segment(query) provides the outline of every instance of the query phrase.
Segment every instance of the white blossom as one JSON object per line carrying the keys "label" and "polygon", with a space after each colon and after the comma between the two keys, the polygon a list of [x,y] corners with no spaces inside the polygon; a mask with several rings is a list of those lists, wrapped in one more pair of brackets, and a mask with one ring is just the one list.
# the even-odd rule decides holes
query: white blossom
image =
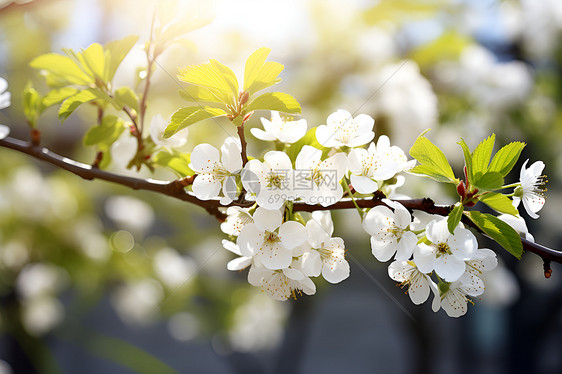
{"label": "white blossom", "polygon": [[483,281],[475,275],[467,272],[462,275],[458,280],[449,284],[445,283],[440,284],[439,289],[441,296],[440,304],[434,302],[433,311],[437,312],[441,306],[443,308],[449,317],[459,317],[467,313],[467,302],[472,302],[467,296],[473,296],[473,297],[481,295],[485,289]]}
{"label": "white blossom", "polygon": [[126,131],[112,144],[111,149],[111,154],[113,162],[121,169],[126,169],[130,161],[135,157],[137,150],[138,146],[138,142],[136,138]]}
{"label": "white blossom", "polygon": [[342,198],[343,194],[343,189],[339,182],[344,176],[347,165],[347,157],[345,153],[339,152],[322,161],[321,159],[322,151],[309,145],[303,146],[296,159],[295,166],[296,166],[294,178],[295,186],[295,193],[300,197],[308,204],[319,204],[323,206],[328,206],[334,204]]}
{"label": "white blossom", "polygon": [[4,78],[0,77],[0,110],[9,107],[11,104],[11,94],[8,90],[7,92],[8,85],[7,81]]}
{"label": "white blossom", "polygon": [[238,245],[233,242],[223,239],[222,242],[223,247],[238,256],[240,256],[230,261],[227,265],[227,270],[234,271],[241,270],[247,267],[252,264],[252,256],[243,256]]}
{"label": "white blossom", "polygon": [[[413,303],[417,305],[424,303],[429,297],[430,290],[434,290],[435,298],[439,298],[436,284],[431,279],[428,275],[421,272],[418,269],[412,261],[393,261],[388,268],[388,273],[391,278],[396,281],[401,282],[401,285],[408,286],[408,293]],[[439,302],[434,299],[434,303]]]}
{"label": "white blossom", "polygon": [[390,146],[390,141],[387,136],[381,135],[376,145],[373,141],[367,150],[360,148],[352,149],[349,155],[348,163],[348,167],[351,173],[351,183],[357,192],[366,194],[376,191],[379,187],[376,181],[384,181],[393,178],[397,173],[410,168],[415,164],[415,160],[408,162],[407,158],[403,150],[396,146]]}
{"label": "white blossom", "polygon": [[313,295],[316,291],[316,287],[313,281],[300,270],[295,268],[290,267],[279,270],[272,270],[256,266],[252,266],[248,274],[248,279],[249,283],[262,289],[269,296],[276,300],[283,301],[292,296],[296,298],[295,290],[298,294],[301,291],[308,295]]}
{"label": "white blossom", "polygon": [[245,171],[242,178],[242,182],[245,189],[251,193],[256,193],[256,201],[259,206],[267,209],[276,210],[281,208],[287,200],[293,200],[295,197],[293,190],[293,172],[291,160],[286,153],[278,151],[270,151],[265,154],[263,162],[255,159],[248,162],[244,168]]}
{"label": "white blossom", "polygon": [[278,210],[269,210],[264,208],[258,207],[253,215],[254,223],[247,224],[241,231],[237,241],[241,255],[253,258],[256,263],[272,270],[287,268],[291,264],[293,256],[292,250],[306,241],[306,229],[302,224],[295,221],[289,221],[282,224],[282,213]]}
{"label": "white blossom", "polygon": [[10,128],[8,126],[1,124],[0,125],[0,140],[5,138],[9,135],[10,131]]}
{"label": "white blossom", "polygon": [[163,147],[169,147],[171,148],[180,147],[186,144],[187,140],[188,132],[188,128],[184,128],[175,134],[171,137],[166,139],[163,136],[165,131],[168,124],[159,113],[158,115],[153,116],[150,127],[150,135],[153,142],[157,145]]}
{"label": "white blossom", "polygon": [[520,185],[516,189],[513,198],[514,205],[517,207],[522,200],[523,206],[530,217],[535,219],[539,217],[536,213],[541,210],[545,203],[544,190],[542,187],[546,182],[542,174],[545,164],[541,161],[537,161],[528,168],[526,168],[528,158],[522,166],[520,174]]}
{"label": "white blossom", "polygon": [[522,236],[529,241],[534,242],[534,238],[532,234],[530,234],[525,221],[522,217],[518,216],[514,216],[510,214],[502,214],[497,217],[508,224],[516,231]]}
{"label": "white blossom", "polygon": [[277,111],[271,111],[271,120],[262,117],[261,121],[265,131],[255,128],[250,129],[250,132],[258,139],[266,141],[271,141],[278,140],[284,143],[294,143],[304,136],[307,130],[307,123],[305,119],[295,121],[282,118]]}
{"label": "white blossom", "polygon": [[319,143],[326,147],[339,147],[344,146],[351,147],[355,147],[363,145],[371,141],[375,135],[373,131],[374,119],[367,114],[361,114],[354,118],[347,110],[340,109],[328,116],[327,125],[321,125],[316,128],[316,137]]}
{"label": "white blossom", "polygon": [[196,197],[202,200],[207,200],[218,197],[222,189],[223,196],[220,201],[223,205],[229,204],[236,196],[236,176],[242,167],[241,148],[238,140],[234,138],[227,138],[221,148],[222,156],[219,156],[219,151],[214,147],[206,143],[197,145],[191,155],[191,162],[189,167],[197,173],[197,175],[192,186],[192,190]]}
{"label": "white blossom", "polygon": [[448,282],[452,282],[458,280],[466,270],[466,266],[465,261],[471,260],[474,256],[477,249],[477,241],[474,235],[468,230],[459,225],[454,231],[452,235],[449,231],[446,218],[431,221],[426,228],[426,238],[433,244],[429,245],[421,242],[414,250],[414,261],[419,270],[425,273],[431,273],[434,269],[438,276]]}
{"label": "white blossom", "polygon": [[363,222],[363,227],[366,232],[371,235],[371,241],[372,253],[379,261],[383,262],[387,261],[396,255],[396,260],[401,261],[406,261],[411,257],[418,240],[416,235],[410,230],[410,226],[412,219],[408,210],[401,204],[384,198],[382,201],[388,206],[377,206],[371,209],[365,216]]}
{"label": "white blossom", "polygon": [[349,277],[350,269],[349,264],[345,258],[345,248],[343,240],[339,237],[331,238],[332,232],[327,232],[318,221],[312,219],[307,222],[306,227],[308,235],[308,242],[317,254],[316,257],[316,262],[321,264],[321,272],[324,279],[331,283],[338,283]]}
{"label": "white blossom", "polygon": [[253,223],[253,218],[247,209],[236,206],[233,206],[228,208],[226,212],[227,216],[226,220],[221,223],[220,227],[223,232],[228,235],[235,236],[239,236],[240,232],[245,225],[249,223]]}

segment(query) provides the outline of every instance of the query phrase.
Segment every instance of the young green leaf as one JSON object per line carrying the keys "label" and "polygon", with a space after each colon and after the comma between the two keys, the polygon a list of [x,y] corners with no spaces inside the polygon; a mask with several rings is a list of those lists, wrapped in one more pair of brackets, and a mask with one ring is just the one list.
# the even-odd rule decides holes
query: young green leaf
{"label": "young green leaf", "polygon": [[79,85],[86,86],[94,82],[93,77],[88,76],[71,58],[53,53],[49,53],[39,56],[30,62],[30,66],[36,69],[41,69],[46,78],[47,84],[50,87],[61,87],[71,85]]}
{"label": "young green leaf", "polygon": [[172,115],[171,122],[167,127],[164,133],[163,137],[168,138],[184,128],[200,121],[211,118],[226,115],[224,110],[207,106],[197,106],[195,107],[185,107],[178,110]]}
{"label": "young green leaf", "polygon": [[482,231],[493,239],[515,257],[519,259],[521,258],[523,251],[521,239],[519,235],[511,226],[494,216],[476,211],[467,212],[469,217]]}
{"label": "young green leaf", "polygon": [[37,122],[39,115],[43,112],[44,108],[42,103],[42,99],[38,92],[28,83],[28,84],[24,90],[22,96],[24,114],[27,120],[29,125],[33,128],[37,127]]}
{"label": "young green leaf", "polygon": [[93,43],[80,53],[78,54],[79,58],[82,63],[83,67],[88,69],[91,73],[91,75],[105,82],[104,78],[105,68],[105,58],[103,48],[99,43]]}
{"label": "young green leaf", "polygon": [[126,127],[123,120],[113,115],[106,115],[100,124],[90,128],[86,133],[83,139],[83,144],[86,146],[90,146],[97,145],[98,149],[103,150],[107,150],[119,137]]}
{"label": "young green leaf", "polygon": [[251,94],[271,86],[281,81],[281,80],[278,76],[284,68],[282,64],[275,62],[265,62],[265,61],[271,50],[270,48],[260,48],[253,53],[247,60],[245,65],[244,80],[244,91],[247,91]]}
{"label": "young green leaf", "polygon": [[180,97],[190,102],[198,103],[207,102],[218,103],[224,105],[220,97],[216,95],[213,91],[205,87],[197,86],[193,85],[189,85],[181,90],[179,93]]}
{"label": "young green leaf", "polygon": [[132,48],[136,43],[140,37],[132,35],[119,40],[109,42],[104,45],[105,65],[105,69],[103,77],[106,81],[110,82],[112,81],[119,66],[123,60]]}
{"label": "young green leaf", "polygon": [[512,142],[503,147],[497,152],[492,160],[488,169],[489,171],[498,172],[503,176],[507,176],[512,169],[516,163],[522,151],[526,144],[521,142]]}
{"label": "young green leaf", "polygon": [[471,185],[473,182],[473,178],[472,159],[472,155],[468,147],[468,146],[462,138],[461,138],[460,142],[456,143],[460,145],[463,151],[464,158],[466,167],[467,167],[468,181]]}
{"label": "young green leaf", "polygon": [[80,90],[76,88],[72,87],[61,87],[63,88],[54,89],[48,92],[43,98],[43,104],[45,108],[47,108],[53,105],[58,104],[70,97],[78,93]]}
{"label": "young green leaf", "polygon": [[187,66],[181,69],[178,78],[184,82],[199,86],[205,87],[210,90],[213,94],[219,98],[222,103],[227,104],[233,104],[236,100],[238,93],[238,89],[236,77],[232,71],[227,67],[212,59],[211,62],[198,65]]}
{"label": "young green leaf", "polygon": [[499,193],[488,193],[481,196],[479,200],[487,205],[491,208],[500,213],[510,214],[515,215],[519,214],[518,210],[512,205],[512,200],[503,194]]}
{"label": "young green leaf", "polygon": [[453,234],[453,232],[460,222],[463,215],[464,207],[461,203],[457,203],[449,214],[447,220],[448,229],[451,234]]}
{"label": "young green leaf", "polygon": [[495,134],[492,134],[491,136],[484,140],[477,146],[472,155],[473,175],[483,174],[487,171],[494,145],[495,139]]}
{"label": "young green leaf", "polygon": [[136,94],[131,88],[127,87],[121,87],[115,91],[114,99],[114,103],[117,105],[117,109],[120,110],[125,106],[126,106],[134,110],[138,113],[139,111],[139,100]]}
{"label": "young green leaf", "polygon": [[496,172],[487,172],[483,174],[477,173],[474,178],[475,178],[473,185],[481,191],[491,191],[499,189],[503,186],[504,182],[504,178],[500,173]]}
{"label": "young green leaf", "polygon": [[84,103],[89,102],[98,98],[94,90],[83,90],[63,101],[58,113],[59,119],[63,122],[72,114],[77,107]]}
{"label": "young green leaf", "polygon": [[169,168],[176,173],[178,177],[183,177],[190,176],[196,174],[188,166],[190,162],[190,153],[182,153],[175,151],[170,152],[166,151],[160,151],[155,155],[151,158],[156,165]]}
{"label": "young green leaf", "polygon": [[260,110],[270,110],[288,113],[301,113],[301,107],[297,100],[290,95],[282,92],[269,92],[261,95],[255,98],[246,108],[247,111]]}
{"label": "young green leaf", "polygon": [[437,180],[441,182],[457,183],[457,181],[450,165],[442,151],[424,136],[425,132],[417,138],[410,150],[410,155],[417,160],[421,164],[410,170],[409,172],[417,174],[421,174]]}

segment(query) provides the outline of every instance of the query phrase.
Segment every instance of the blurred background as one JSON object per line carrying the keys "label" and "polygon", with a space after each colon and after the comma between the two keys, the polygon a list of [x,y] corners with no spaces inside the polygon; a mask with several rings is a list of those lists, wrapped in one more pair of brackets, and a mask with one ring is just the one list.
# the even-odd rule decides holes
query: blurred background
{"label": "blurred background", "polygon": [[[221,247],[222,234],[215,219],[198,208],[151,193],[134,191],[100,181],[89,182],[9,150],[0,148],[0,373],[473,373],[558,373],[562,372],[562,266],[552,263],[552,279],[544,279],[542,260],[530,252],[519,262],[493,243],[479,237],[480,246],[496,249],[501,265],[486,276],[486,291],[461,319],[448,318],[444,312],[433,313],[429,304],[415,306],[388,276],[385,264],[378,263],[370,253],[369,241],[355,212],[335,212],[335,235],[344,238],[351,266],[351,278],[335,286],[316,279],[317,295],[277,303],[247,283],[246,272],[227,272],[226,265],[232,255]],[[324,123],[328,115],[339,108],[375,117],[375,135],[389,134],[391,142],[407,150],[422,130],[432,128],[429,138],[443,149],[459,175],[464,161],[457,142],[461,136],[472,149],[493,131],[500,146],[517,139],[528,143],[512,175],[515,182],[524,159],[545,161],[548,184],[547,203],[537,221],[524,216],[536,241],[552,248],[562,248],[561,222],[562,190],[562,2],[555,0],[376,0],[285,0],[150,1],[146,0],[59,0],[1,1],[0,6],[0,75],[8,81],[13,104],[0,112],[0,122],[11,127],[11,136],[28,140],[20,95],[29,79],[40,91],[45,82],[27,64],[38,55],[67,48],[78,49],[135,34],[146,42],[155,2],[186,22],[202,21],[209,24],[189,34],[159,58],[146,118],[159,114],[166,118],[184,104],[178,94],[177,68],[214,58],[231,67],[241,78],[245,59],[260,46],[273,48],[269,60],[284,63],[283,82],[275,89],[292,94],[301,104],[310,128]],[[39,120],[43,144],[58,153],[90,163],[96,150],[83,148],[81,137],[96,120],[94,108],[81,108],[61,126],[52,108]],[[433,197],[442,205],[454,201],[451,193],[426,180],[409,176],[400,192],[413,197]],[[116,84],[135,86],[146,59],[141,48],[134,48],[117,73]],[[186,151],[205,141],[218,147],[227,135],[216,124],[191,126]],[[249,152],[257,156],[266,149],[250,138]],[[153,178],[172,179],[173,174],[160,170]],[[249,126],[260,126],[259,115],[254,115]],[[114,165],[109,169],[130,174]]]}

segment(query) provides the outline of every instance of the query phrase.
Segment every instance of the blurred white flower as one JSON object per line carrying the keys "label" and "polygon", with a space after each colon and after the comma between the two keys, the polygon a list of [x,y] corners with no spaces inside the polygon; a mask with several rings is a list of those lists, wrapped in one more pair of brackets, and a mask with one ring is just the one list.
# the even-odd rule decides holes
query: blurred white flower
{"label": "blurred white flower", "polygon": [[255,128],[250,129],[250,132],[258,139],[266,141],[271,141],[278,140],[284,143],[294,143],[304,136],[307,130],[307,123],[305,119],[295,121],[282,118],[277,111],[271,111],[271,120],[262,117],[261,121],[265,131]]}
{"label": "blurred white flower", "polygon": [[184,128],[169,138],[165,139],[163,135],[168,124],[160,114],[156,114],[158,115],[153,116],[150,127],[150,135],[153,142],[157,145],[163,147],[168,147],[173,148],[180,147],[186,144],[188,135],[188,128]]}
{"label": "blurred white flower", "polygon": [[137,139],[131,135],[127,130],[119,138],[119,139],[111,145],[111,154],[113,162],[121,169],[126,169],[129,163],[134,157],[137,151],[138,145]]}
{"label": "blurred white flower", "polygon": [[195,263],[191,258],[180,255],[175,249],[169,248],[162,248],[154,256],[153,267],[157,275],[168,288],[177,288],[190,281],[195,273],[197,267]]}
{"label": "blurred white flower", "polygon": [[7,92],[8,84],[8,83],[4,78],[0,77],[0,110],[9,107],[11,104],[11,94],[8,90]]}
{"label": "blurred white flower", "polygon": [[64,308],[58,299],[50,296],[43,296],[27,300],[22,302],[22,323],[27,332],[31,335],[38,337],[47,333],[52,330],[55,326],[61,322],[64,316]]}
{"label": "blurred white flower", "polygon": [[62,268],[45,263],[30,263],[23,268],[18,275],[15,286],[19,296],[25,299],[31,299],[46,295],[53,295],[62,289],[68,283],[68,275]]}
{"label": "blurred white flower", "polygon": [[127,323],[145,324],[151,321],[156,315],[159,310],[158,306],[164,295],[161,285],[153,279],[145,279],[124,285],[117,289],[112,295],[111,299],[112,303],[122,320]]}
{"label": "blurred white flower", "polygon": [[168,324],[168,331],[173,338],[179,341],[188,341],[193,339],[199,334],[200,330],[199,326],[199,322],[196,317],[189,313],[185,312],[181,312],[174,315],[169,319]]}
{"label": "blurred white flower", "polygon": [[136,233],[143,233],[154,223],[154,212],[151,206],[143,201],[129,196],[115,196],[107,199],[104,206],[106,215],[120,227]]}
{"label": "blurred white flower", "polygon": [[0,124],[0,140],[6,138],[10,133],[10,128],[8,126]]}
{"label": "blurred white flower", "polygon": [[243,352],[260,351],[273,348],[277,346],[282,339],[284,328],[284,322],[288,314],[287,304],[276,302],[261,292],[253,295],[244,303],[235,310],[233,317],[233,325],[229,332],[229,338],[235,350]]}

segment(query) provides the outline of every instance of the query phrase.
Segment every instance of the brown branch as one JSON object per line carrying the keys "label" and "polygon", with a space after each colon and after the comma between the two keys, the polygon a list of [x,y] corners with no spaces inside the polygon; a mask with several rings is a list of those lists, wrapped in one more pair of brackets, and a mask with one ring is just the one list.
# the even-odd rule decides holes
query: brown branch
{"label": "brown branch", "polygon": [[0,146],[18,151],[49,163],[79,176],[84,179],[89,180],[99,179],[129,187],[136,190],[146,190],[160,193],[202,207],[210,214],[223,221],[226,217],[225,214],[219,211],[220,203],[214,200],[204,201],[199,199],[185,191],[185,181],[180,179],[172,182],[148,179],[143,179],[124,176],[104,171],[86,164],[81,163],[59,155],[45,148],[10,137],[0,139]]}
{"label": "brown branch", "polygon": [[[238,206],[247,207],[252,206],[254,202],[241,199],[223,207],[218,200],[201,200],[185,191],[185,187],[193,182],[195,177],[189,177],[178,180],[172,182],[123,176],[104,171],[59,155],[45,148],[13,138],[8,137],[0,140],[0,146],[18,151],[47,162],[77,175],[87,180],[99,179],[129,187],[136,190],[148,190],[169,196],[201,207],[220,221],[224,221],[227,217],[219,208],[225,208],[229,206]],[[396,200],[409,210],[418,210],[447,217],[453,206],[437,206],[431,199],[426,198],[422,199]],[[522,238],[523,248],[527,251],[535,253],[545,260],[562,264],[562,252],[549,248]],[[355,209],[354,203],[350,200],[343,200],[326,207],[319,205],[309,205],[302,203],[294,203],[293,211],[311,212],[321,210]],[[382,200],[383,195],[376,195],[371,199],[356,199],[357,205],[361,208],[370,208],[384,204]],[[464,216],[462,221],[469,226],[475,228],[478,232],[483,233],[468,217]]]}
{"label": "brown branch", "polygon": [[241,154],[243,165],[244,167],[248,161],[247,152],[247,143],[245,139],[244,129],[244,125],[242,124],[243,125],[237,127],[237,130],[241,145]]}

